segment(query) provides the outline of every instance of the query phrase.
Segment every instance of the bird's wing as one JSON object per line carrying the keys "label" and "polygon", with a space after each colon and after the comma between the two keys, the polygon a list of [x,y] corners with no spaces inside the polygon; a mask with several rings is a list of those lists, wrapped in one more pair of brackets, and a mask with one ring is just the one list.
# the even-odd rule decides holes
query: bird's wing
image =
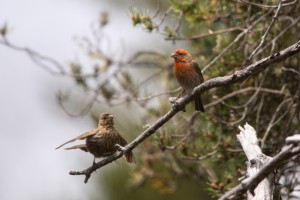
{"label": "bird's wing", "polygon": [[194,68],[196,72],[199,76],[201,80],[201,83],[205,82],[204,81],[204,79],[200,68],[198,64],[195,60],[193,60],[191,61],[193,68],[194,66]]}
{"label": "bird's wing", "polygon": [[95,135],[98,131],[98,129],[94,129],[90,131],[78,136],[77,137],[70,140],[64,143],[56,148],[54,149],[58,149],[63,146],[69,143],[73,142],[77,140],[81,140],[85,139],[90,136]]}
{"label": "bird's wing", "polygon": [[128,144],[126,140],[120,135],[119,134],[118,140],[118,144],[122,146],[123,147],[124,147]]}
{"label": "bird's wing", "polygon": [[76,145],[71,147],[65,148],[65,150],[80,149],[83,151],[88,152],[88,150],[86,146],[86,144],[82,144],[80,145]]}

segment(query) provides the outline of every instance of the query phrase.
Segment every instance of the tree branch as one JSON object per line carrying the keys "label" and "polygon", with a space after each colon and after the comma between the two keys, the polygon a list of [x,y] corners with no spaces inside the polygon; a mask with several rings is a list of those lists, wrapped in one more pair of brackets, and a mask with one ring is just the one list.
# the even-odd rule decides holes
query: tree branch
{"label": "tree branch", "polygon": [[261,40],[259,44],[251,54],[248,59],[248,60],[252,60],[252,58],[265,43],[267,35],[268,35],[271,29],[271,28],[275,22],[278,18],[279,11],[281,10],[282,6],[282,1],[284,0],[280,0],[278,6],[278,7],[276,11],[274,16],[273,17],[271,22],[267,28],[265,32],[261,38]]}
{"label": "tree branch", "polygon": [[[287,48],[283,50],[261,60],[241,70],[237,71],[231,75],[221,77],[213,78],[203,83],[195,88],[190,94],[179,99],[173,107],[163,116],[157,121],[149,127],[135,139],[125,147],[123,152],[116,152],[115,154],[100,161],[94,165],[84,170],[80,171],[71,171],[70,174],[73,175],[85,175],[86,177],[84,182],[87,183],[88,179],[89,179],[91,174],[98,169],[119,158],[126,152],[132,150],[142,142],[149,137],[154,133],[161,127],[166,123],[180,111],[184,109],[185,105],[192,101],[196,94],[205,92],[212,88],[218,87],[222,87],[241,82],[253,75],[264,70],[273,64],[284,60],[290,57],[295,54],[300,52],[300,39],[298,42]],[[283,156],[286,156],[287,151]],[[282,159],[281,157],[278,158]],[[287,154],[290,155],[290,153]]]}
{"label": "tree branch", "polygon": [[248,27],[242,31],[242,32],[237,35],[235,39],[224,48],[218,55],[214,57],[214,59],[205,66],[202,70],[203,73],[205,71],[211,66],[225,53],[235,44],[240,40],[255,26],[265,18],[270,12],[270,11],[261,16],[256,20]]}
{"label": "tree branch", "polygon": [[230,190],[222,196],[219,200],[232,199],[240,199],[239,197],[244,193],[248,191],[248,190],[253,191],[259,183],[271,173],[272,173],[274,169],[281,165],[287,160],[300,153],[300,146],[295,146],[291,144],[274,157],[253,176],[248,178],[243,181],[238,185]]}
{"label": "tree branch", "polygon": [[[247,177],[251,178],[257,174],[261,168],[267,164],[270,160],[272,158],[263,154],[261,149],[258,144],[258,141],[255,129],[251,126],[246,123],[246,124],[243,128],[239,126],[239,128],[241,131],[239,135],[237,135],[237,137],[245,153],[248,160],[247,165]],[[251,189],[247,196],[248,196],[248,200],[260,200],[262,199],[267,200],[271,200],[273,196],[273,187],[272,183],[274,182],[273,177],[275,176],[267,176],[256,186],[258,187],[249,188]]]}
{"label": "tree branch", "polygon": [[[251,5],[257,6],[263,8],[277,8],[280,6],[278,5],[267,5],[256,3],[251,2],[246,0],[236,0],[234,1],[245,3]],[[294,1],[287,3],[282,4],[282,6],[288,6],[296,3],[297,1],[298,0],[294,0]]]}

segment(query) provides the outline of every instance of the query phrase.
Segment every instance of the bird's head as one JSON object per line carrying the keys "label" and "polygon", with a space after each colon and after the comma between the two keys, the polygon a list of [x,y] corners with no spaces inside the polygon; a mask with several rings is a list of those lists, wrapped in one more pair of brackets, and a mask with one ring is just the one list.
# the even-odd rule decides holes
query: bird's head
{"label": "bird's head", "polygon": [[102,113],[100,116],[99,122],[99,126],[112,126],[114,125],[114,121],[113,120],[114,116],[112,114],[108,113],[104,112],[106,113]]}
{"label": "bird's head", "polygon": [[177,49],[172,55],[171,53],[171,58],[172,56],[175,60],[175,62],[188,62],[192,60],[192,56],[184,49]]}

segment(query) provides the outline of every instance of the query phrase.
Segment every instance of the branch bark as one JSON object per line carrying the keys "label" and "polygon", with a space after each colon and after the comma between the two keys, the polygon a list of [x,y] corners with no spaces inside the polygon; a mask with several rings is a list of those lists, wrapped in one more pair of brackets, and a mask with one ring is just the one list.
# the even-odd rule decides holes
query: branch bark
{"label": "branch bark", "polygon": [[[261,149],[258,145],[258,141],[257,137],[256,132],[253,127],[247,124],[244,126],[244,130],[240,125],[239,128],[241,131],[239,135],[237,135],[238,140],[240,143],[245,153],[248,160],[247,165],[247,175],[248,177],[252,177],[257,173],[258,173],[261,167],[265,165],[270,161],[271,157],[267,156],[266,155],[262,153]],[[254,190],[255,191],[248,192],[247,197],[248,195],[248,200],[272,200],[273,198],[273,187],[274,175],[273,177],[271,173],[268,177],[263,179],[257,186]]]}
{"label": "branch bark", "polygon": [[242,82],[251,76],[264,70],[273,64],[280,62],[300,52],[300,39],[298,42],[285,49],[270,56],[260,60],[255,63],[248,66],[241,70],[237,71],[231,75],[221,77],[213,78],[203,83],[195,88],[190,94],[179,99],[169,111],[163,116],[153,124],[149,127],[135,139],[125,147],[123,152],[118,152],[111,156],[104,159],[100,161],[94,165],[84,170],[80,171],[71,171],[70,174],[73,175],[85,175],[86,177],[84,182],[87,183],[88,179],[89,179],[91,174],[98,169],[119,158],[126,152],[132,150],[142,142],[149,137],[154,133],[161,127],[171,119],[180,111],[184,109],[185,105],[192,101],[195,95],[209,90],[213,88],[227,86],[233,84]]}
{"label": "branch bark", "polygon": [[219,200],[231,199],[240,199],[242,195],[246,192],[248,192],[248,200],[273,200],[273,184],[274,180],[272,172],[277,168],[284,164],[284,162],[290,159],[294,156],[300,154],[300,149],[299,142],[297,143],[299,136],[292,136],[286,139],[286,143],[293,143],[285,147],[282,151],[272,158],[267,156],[263,154],[258,144],[255,129],[246,123],[244,130],[242,127],[238,127],[241,131],[237,137],[248,159],[247,166],[247,172],[248,178],[242,181],[241,183],[224,194]]}

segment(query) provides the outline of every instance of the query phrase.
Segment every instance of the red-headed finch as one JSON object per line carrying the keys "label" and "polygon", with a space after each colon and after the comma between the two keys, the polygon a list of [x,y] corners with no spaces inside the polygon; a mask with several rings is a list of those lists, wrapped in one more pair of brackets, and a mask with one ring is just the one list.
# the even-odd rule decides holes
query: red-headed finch
{"label": "red-headed finch", "polygon": [[[181,94],[185,91],[189,93],[197,86],[204,82],[203,76],[200,69],[198,64],[193,58],[186,50],[182,49],[178,49],[170,56],[175,59],[174,68],[174,73],[177,80],[180,85],[184,90]],[[200,94],[196,94],[194,99],[195,105],[195,110],[203,112],[205,112],[202,102]]]}

